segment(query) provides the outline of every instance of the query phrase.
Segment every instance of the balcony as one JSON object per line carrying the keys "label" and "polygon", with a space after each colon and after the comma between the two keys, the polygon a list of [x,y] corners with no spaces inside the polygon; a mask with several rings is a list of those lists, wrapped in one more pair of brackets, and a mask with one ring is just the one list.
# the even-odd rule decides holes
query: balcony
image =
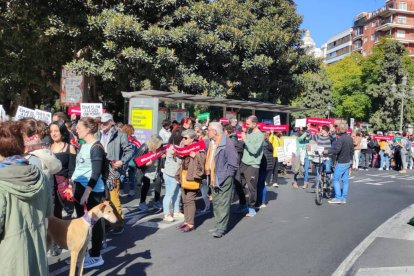
{"label": "balcony", "polygon": [[414,25],[404,24],[399,23],[395,23],[389,20],[382,20],[380,24],[375,30],[378,32],[388,31],[394,28],[403,29],[414,29]]}
{"label": "balcony", "polygon": [[352,40],[355,41],[359,39],[362,39],[364,35],[363,33],[358,33],[360,34],[356,33],[357,34],[353,35]]}

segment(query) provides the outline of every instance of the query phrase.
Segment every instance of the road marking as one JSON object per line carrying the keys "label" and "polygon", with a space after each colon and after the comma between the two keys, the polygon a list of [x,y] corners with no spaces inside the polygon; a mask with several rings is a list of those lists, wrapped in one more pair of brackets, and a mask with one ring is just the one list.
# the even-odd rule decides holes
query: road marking
{"label": "road marking", "polygon": [[376,180],[369,178],[365,178],[367,179],[363,179],[354,181],[355,183],[366,182],[372,181],[376,181]]}
{"label": "road marking", "polygon": [[381,186],[384,184],[376,183],[372,183],[366,182],[368,183],[362,183],[364,184],[377,186]]}
{"label": "road marking", "polygon": [[414,266],[403,266],[399,267],[389,267],[369,268],[360,268],[355,275],[357,276],[361,276],[382,275],[414,275]]}
{"label": "road marking", "polygon": [[[63,266],[65,267],[61,267],[61,268],[49,273],[50,276],[55,276],[63,273],[69,270],[70,268],[70,266],[68,265]],[[102,250],[101,251],[101,255],[102,255],[116,248],[115,246],[108,246],[108,247]],[[64,261],[63,259],[62,261]],[[70,256],[69,257],[70,259]]]}

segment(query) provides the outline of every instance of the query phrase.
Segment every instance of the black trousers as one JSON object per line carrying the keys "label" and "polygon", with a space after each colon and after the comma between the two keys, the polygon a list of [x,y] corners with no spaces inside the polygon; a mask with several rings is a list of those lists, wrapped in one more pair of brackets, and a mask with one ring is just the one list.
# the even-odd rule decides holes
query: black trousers
{"label": "black trousers", "polygon": [[[141,194],[140,199],[140,203],[145,203],[146,201],[147,195],[150,188],[150,185],[151,181],[148,177],[144,176],[143,175],[142,181]],[[160,201],[161,187],[161,181],[160,176],[157,176],[155,180],[154,181],[154,202]]]}
{"label": "black trousers", "polygon": [[268,183],[269,185],[275,183],[277,183],[278,179],[278,168],[279,170],[278,161],[278,157],[274,157],[274,161],[273,172],[272,181],[273,181],[272,183]]}
{"label": "black trousers", "polygon": [[246,196],[241,181],[241,175],[240,168],[239,168],[236,173],[235,177],[234,178],[234,185],[235,191],[239,199],[239,204],[242,205],[246,205]]}
{"label": "black trousers", "polygon": [[[89,252],[91,257],[96,257],[100,256],[100,252],[101,250],[104,233],[102,218],[95,223],[92,229],[92,247]],[[77,216],[78,217],[82,217],[84,214],[84,206],[80,205],[79,203],[84,192],[85,188],[79,183],[75,182],[75,187],[74,198],[78,201],[74,204]],[[88,210],[89,210],[96,206],[100,204],[103,199],[105,199],[105,193],[103,192],[101,193],[91,192],[89,196],[88,200],[86,204]]]}
{"label": "black trousers", "polygon": [[241,179],[241,184],[245,189],[245,193],[247,197],[248,195],[248,205],[250,208],[254,208],[256,204],[257,198],[257,186],[259,174],[259,168],[257,168],[241,163],[240,167]]}

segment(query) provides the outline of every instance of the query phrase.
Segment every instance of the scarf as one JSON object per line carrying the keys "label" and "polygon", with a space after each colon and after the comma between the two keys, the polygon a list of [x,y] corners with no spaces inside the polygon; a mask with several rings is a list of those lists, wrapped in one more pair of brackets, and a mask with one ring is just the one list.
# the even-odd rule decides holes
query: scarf
{"label": "scarf", "polygon": [[207,154],[206,162],[205,163],[205,167],[206,175],[209,175],[210,181],[210,186],[214,187],[215,185],[215,154],[217,149],[220,144],[222,137],[221,135],[217,143],[212,141],[209,147]]}
{"label": "scarf", "polygon": [[0,162],[0,168],[4,168],[10,165],[17,164],[29,164],[28,160],[27,160],[23,157],[19,155],[16,155],[5,158],[3,161]]}

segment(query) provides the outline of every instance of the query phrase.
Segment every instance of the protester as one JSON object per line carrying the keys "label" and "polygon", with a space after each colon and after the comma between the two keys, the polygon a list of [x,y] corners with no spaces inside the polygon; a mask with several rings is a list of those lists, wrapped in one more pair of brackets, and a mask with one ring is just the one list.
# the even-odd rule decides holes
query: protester
{"label": "protester", "polygon": [[222,126],[218,122],[209,123],[208,134],[210,141],[205,164],[205,169],[209,184],[212,189],[212,197],[215,225],[212,235],[216,238],[221,238],[227,231],[228,223],[230,215],[230,210],[232,194],[233,179],[238,168],[238,155],[233,143],[232,140],[224,135]]}
{"label": "protester", "polygon": [[[140,198],[139,209],[143,211],[148,211],[148,207],[146,203],[147,194],[150,188],[150,184],[154,183],[155,196],[154,197],[154,208],[160,210],[161,208],[160,196],[161,190],[160,159],[162,158],[158,158],[152,161],[151,160],[144,165],[139,167],[139,172],[142,176],[142,182],[141,193]],[[154,153],[161,147],[163,142],[161,137],[157,135],[153,135],[150,139],[145,142],[138,150],[137,159],[148,153]]]}
{"label": "protester", "polygon": [[165,120],[162,122],[162,126],[159,132],[159,135],[162,139],[164,144],[167,144],[171,135],[171,129],[170,131],[171,126],[171,122],[169,120]]}
{"label": "protester", "polygon": [[[175,140],[176,144],[170,146],[167,151],[166,156],[163,173],[163,177],[165,185],[165,194],[163,200],[163,205],[164,221],[168,222],[172,222],[176,219],[185,217],[180,211],[179,206],[181,198],[181,190],[178,182],[175,177],[179,167],[180,167],[182,159],[176,155],[174,146],[179,146],[179,142]],[[170,206],[173,206],[171,211]]]}
{"label": "protester", "polygon": [[411,157],[411,141],[409,141],[408,137],[407,132],[403,131],[402,134],[401,141],[399,142],[400,150],[400,156],[402,165],[402,169],[398,172],[403,173],[407,173],[408,165],[408,159],[410,155]]}
{"label": "protester", "polygon": [[354,146],[354,153],[352,165],[352,169],[354,170],[358,170],[359,166],[360,155],[361,151],[361,139],[362,141],[361,133],[358,131],[354,131],[352,135],[353,142]]}
{"label": "protester", "polygon": [[[66,199],[62,197],[60,190],[69,185],[69,180],[72,176],[75,169],[76,161],[76,150],[74,146],[70,144],[70,134],[66,127],[66,125],[60,122],[56,121],[49,125],[50,131],[50,136],[52,140],[52,144],[50,145],[50,149],[52,152],[61,163],[63,168],[53,176],[53,183],[54,204],[54,208],[53,213],[55,217],[62,219],[62,212],[65,205]],[[51,255],[54,256],[58,255],[60,251],[55,244],[51,251]]]}
{"label": "protester", "polygon": [[[312,135],[312,140],[316,142],[317,147],[322,148],[329,151],[329,150],[332,146],[332,144],[336,139],[336,134],[333,128],[333,126],[329,127],[327,125],[323,125],[320,130],[320,132],[321,133]],[[318,180],[322,169],[327,173],[331,173],[331,171],[332,161],[330,157],[327,158],[323,160],[322,168],[318,166],[316,166],[316,172]],[[318,156],[312,160],[315,161],[313,162],[318,163],[319,162],[319,158]],[[302,187],[305,189],[308,187],[307,183]]]}
{"label": "protester", "polygon": [[363,170],[367,171],[369,167],[370,161],[370,157],[372,156],[372,152],[369,148],[369,143],[371,140],[370,136],[364,133],[362,136],[361,141],[361,168],[362,166],[361,170]]}
{"label": "protester", "polygon": [[[191,152],[189,156],[185,156],[177,172],[176,177],[177,181],[180,183],[182,191],[181,191],[184,208],[184,223],[179,228],[183,232],[189,232],[194,230],[194,220],[196,208],[195,203],[197,191],[199,190],[202,178],[204,174],[205,155],[205,151],[199,151],[197,152]],[[195,131],[191,129],[186,129],[181,134],[183,139],[181,146],[189,146],[195,141],[196,137]]]}
{"label": "protester", "polygon": [[255,207],[257,199],[257,183],[259,175],[259,169],[263,152],[264,136],[258,127],[258,120],[256,116],[252,115],[247,118],[246,123],[248,130],[247,135],[244,131],[241,138],[244,142],[244,149],[240,167],[241,175],[241,181],[242,187],[247,186],[246,193],[248,197],[248,210],[247,217],[254,217],[256,214]]}
{"label": "protester", "polygon": [[[85,211],[84,206],[89,210],[101,203],[102,200],[105,199],[105,189],[102,175],[105,161],[105,152],[103,146],[96,137],[99,127],[97,120],[89,117],[82,117],[77,124],[77,131],[79,138],[84,140],[85,142],[81,147],[76,159],[76,165],[75,170],[72,176],[72,180],[74,184],[74,190],[75,206],[77,217],[82,217]],[[99,221],[92,227],[92,247],[84,261],[84,268],[90,268],[103,265],[104,261],[100,253],[103,239],[103,224]]]}
{"label": "protester", "polygon": [[257,198],[256,207],[263,208],[267,207],[266,194],[267,194],[266,181],[267,177],[273,172],[274,166],[273,147],[269,140],[270,132],[264,132],[264,136],[263,153],[259,170],[259,175],[257,193]]}
{"label": "protester", "polygon": [[[347,133],[348,126],[345,124],[340,124],[338,131],[340,136],[337,140],[335,147],[330,148],[330,149],[325,151],[325,153],[336,155],[336,164],[334,172],[333,183],[335,193],[335,197],[327,202],[333,204],[344,204],[347,202],[349,185],[348,180],[348,171],[350,167],[350,163],[354,154],[354,150],[355,142]],[[340,183],[340,182],[342,179],[342,189]]]}
{"label": "protester", "polygon": [[192,122],[191,118],[183,118],[181,121],[181,126],[173,130],[171,135],[168,141],[169,144],[176,144],[177,141],[181,141],[182,139],[182,137],[181,133],[186,130],[189,129],[193,128],[192,127],[193,122]]}
{"label": "protester", "polygon": [[135,131],[134,127],[133,126],[129,124],[125,124],[120,131],[126,134],[128,138],[128,141],[132,149],[133,155],[131,159],[128,163],[126,167],[125,176],[124,181],[121,182],[120,192],[120,196],[125,194],[124,189],[125,184],[127,183],[129,187],[129,190],[128,195],[131,197],[135,196],[135,191],[137,184],[137,178],[136,176],[137,172],[137,168],[135,163],[133,159],[136,158],[137,152],[138,154],[138,149],[141,145],[141,143],[133,136]]}
{"label": "protester", "polygon": [[390,169],[390,157],[392,153],[390,144],[392,143],[390,142],[385,140],[381,140],[378,142],[380,149],[380,153],[379,151],[380,159],[380,165],[379,170],[388,170]]}
{"label": "protester", "polygon": [[278,148],[282,148],[284,147],[284,143],[282,137],[281,139],[282,134],[281,132],[277,132],[277,133],[272,132],[269,137],[269,141],[272,145],[273,149],[273,157],[274,159],[273,164],[273,168],[271,178],[271,183],[268,184],[270,184],[274,187],[278,187],[278,173],[279,167],[278,152]]}
{"label": "protester", "polygon": [[22,122],[9,122],[0,123],[0,235],[0,264],[2,275],[48,275],[48,266],[46,252],[46,228],[45,224],[46,218],[52,215],[52,208],[51,187],[49,181],[36,166],[30,165],[27,159],[23,157],[25,147],[22,135]]}
{"label": "protester", "polygon": [[109,174],[115,176],[105,179],[107,185],[109,189],[109,197],[111,202],[115,208],[115,214],[117,215],[118,221],[114,226],[112,233],[115,234],[119,234],[123,233],[124,229],[123,221],[124,217],[120,200],[120,178],[123,167],[128,165],[129,161],[132,160],[133,154],[133,150],[131,145],[128,141],[127,135],[117,130],[114,125],[115,124],[112,115],[108,113],[104,113],[101,117],[101,122],[100,129],[102,130],[97,133],[97,138],[103,146],[106,153],[106,157],[110,162],[109,169]]}
{"label": "protester", "polygon": [[304,183],[303,187],[307,188],[309,184],[308,180],[309,174],[309,166],[310,162],[308,156],[307,149],[306,151],[306,146],[309,142],[311,138],[310,133],[303,129],[298,129],[297,133],[295,158],[294,158],[292,166],[292,170],[294,174],[294,179],[292,183],[292,188],[297,189],[298,187],[297,183],[297,179],[298,175],[302,173],[304,177]]}

